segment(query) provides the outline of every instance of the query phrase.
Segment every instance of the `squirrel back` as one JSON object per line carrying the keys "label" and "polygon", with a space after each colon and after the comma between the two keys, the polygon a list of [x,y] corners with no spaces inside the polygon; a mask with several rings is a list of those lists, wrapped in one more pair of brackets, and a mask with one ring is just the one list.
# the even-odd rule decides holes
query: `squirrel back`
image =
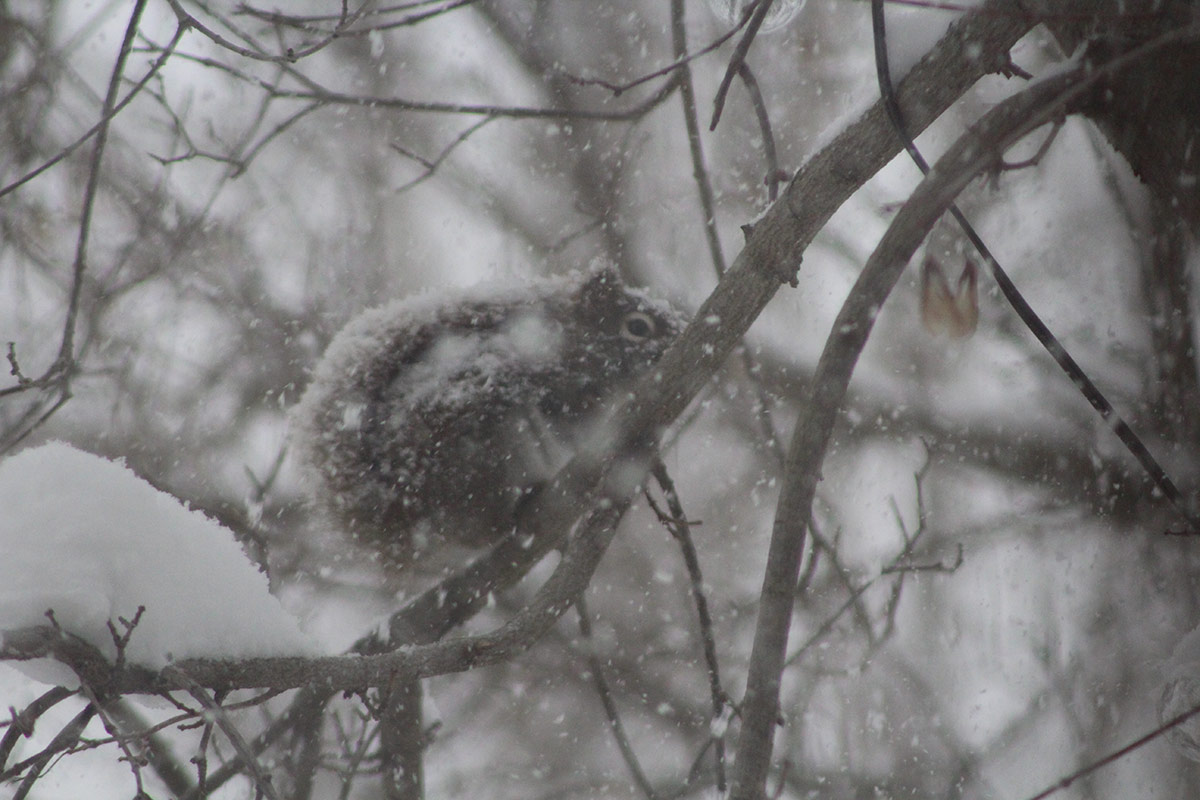
{"label": "squirrel back", "polygon": [[401,565],[419,558],[424,550],[446,542],[473,547],[490,544],[511,532],[521,498],[551,478],[571,454],[577,437],[615,391],[650,368],[683,327],[683,317],[667,304],[623,285],[614,269],[602,267],[509,288],[483,286],[449,293],[425,293],[368,311],[353,319],[332,341],[292,415],[293,438],[316,506],[346,532],[381,554],[385,563]]}

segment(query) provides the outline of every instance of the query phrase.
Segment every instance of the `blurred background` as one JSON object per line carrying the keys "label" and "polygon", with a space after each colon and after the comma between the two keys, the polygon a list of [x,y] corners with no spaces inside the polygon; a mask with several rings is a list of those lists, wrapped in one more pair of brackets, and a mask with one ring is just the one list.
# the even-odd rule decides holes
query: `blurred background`
{"label": "blurred background", "polygon": [[[10,452],[54,438],[125,461],[151,483],[266,543],[274,588],[307,629],[342,649],[398,606],[370,567],[309,513],[287,452],[287,414],[332,335],[358,311],[430,286],[467,285],[491,276],[557,274],[605,257],[626,276],[694,312],[717,281],[680,93],[666,76],[612,91],[674,62],[669,3],[502,0],[379,5],[332,42],[319,33],[337,24],[340,3],[305,0],[274,9],[213,1],[180,4],[244,55],[190,29],[111,127],[88,231],[70,399],[44,420],[56,395],[33,389],[0,397],[0,443]],[[917,262],[880,313],[825,465],[796,608],[770,787],[781,797],[1017,798],[1029,795],[1153,727],[1164,665],[1177,641],[1199,624],[1196,541],[1162,534],[1178,522],[1129,456],[981,274],[978,331],[960,340],[930,334],[922,325]],[[427,721],[439,723],[426,757],[428,795],[491,798],[642,797],[611,735],[587,655],[597,655],[633,750],[662,796],[712,795],[709,685],[686,571],[676,543],[641,500],[628,515],[587,596],[594,629],[587,642],[569,614],[539,646],[508,664],[426,682]],[[1089,122],[1071,118],[1035,165],[973,185],[959,201],[1028,299],[1186,491],[1195,491],[1200,413],[1191,323],[1194,280],[1186,236]],[[808,378],[848,287],[921,175],[902,157],[861,187],[806,251],[797,288],[782,288],[726,368],[671,431],[663,457],[692,520],[725,692],[741,698],[781,464]],[[765,137],[750,89],[735,80],[716,130],[707,127],[736,36],[689,63],[720,256],[731,264],[748,224],[768,207],[772,172],[792,172],[877,99],[868,4],[854,0],[811,0],[782,8],[747,56],[771,130]],[[68,148],[97,121],[132,7],[129,2],[0,1],[0,184],[5,186]],[[22,376],[39,377],[54,363],[63,336],[92,149],[90,142],[0,199],[0,339]],[[1200,784],[1198,768],[1159,740],[1061,793],[1064,798],[1190,797]],[[111,746],[64,760],[38,786],[45,797],[72,796],[82,780],[126,797],[128,774]],[[931,160],[974,120],[1024,81],[989,76],[918,140]],[[373,797],[351,767],[357,711],[349,700],[333,712],[319,786]],[[161,58],[178,27],[172,4],[150,0],[125,71],[122,96]],[[687,49],[696,53],[731,30],[725,3],[684,2]],[[1066,58],[1050,35],[1038,27],[1012,51],[1015,63],[1037,76]],[[468,626],[493,628],[527,600],[553,564],[545,563]],[[954,284],[965,262],[965,242],[945,223],[926,244]],[[3,669],[0,703],[19,708],[45,690]],[[945,25],[945,12],[894,7],[888,20],[918,28]],[[252,57],[324,43],[293,63]]]}

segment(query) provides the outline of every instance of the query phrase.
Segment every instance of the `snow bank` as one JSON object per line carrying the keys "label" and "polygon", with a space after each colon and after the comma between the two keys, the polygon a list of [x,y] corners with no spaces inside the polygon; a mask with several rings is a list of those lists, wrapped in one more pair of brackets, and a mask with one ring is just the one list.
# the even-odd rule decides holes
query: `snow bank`
{"label": "snow bank", "polygon": [[[0,461],[0,631],[47,624],[46,611],[51,609],[60,626],[97,646],[111,658],[116,653],[106,622],[122,617],[132,621],[140,605],[146,608],[125,650],[127,661],[157,669],[174,660],[196,657],[227,659],[253,656],[313,654],[317,648],[268,590],[267,579],[250,563],[228,530],[145,482],[123,465],[53,442]],[[46,670],[26,670],[43,680]]]}

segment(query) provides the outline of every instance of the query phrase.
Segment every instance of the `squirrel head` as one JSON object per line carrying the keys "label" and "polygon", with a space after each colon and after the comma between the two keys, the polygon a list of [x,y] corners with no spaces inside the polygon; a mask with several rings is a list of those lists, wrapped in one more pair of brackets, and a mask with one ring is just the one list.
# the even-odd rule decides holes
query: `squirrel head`
{"label": "squirrel head", "polygon": [[557,312],[570,318],[563,323],[564,336],[560,351],[562,385],[547,399],[561,402],[565,411],[583,410],[601,400],[615,388],[649,370],[683,329],[687,319],[680,312],[665,302],[625,285],[612,265],[597,265],[585,273],[577,289],[564,299]]}

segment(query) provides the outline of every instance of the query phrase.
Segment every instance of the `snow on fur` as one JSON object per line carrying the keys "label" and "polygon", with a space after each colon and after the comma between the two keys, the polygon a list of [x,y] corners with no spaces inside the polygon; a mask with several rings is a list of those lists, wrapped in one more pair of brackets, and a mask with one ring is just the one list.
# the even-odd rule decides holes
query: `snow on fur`
{"label": "snow on fur", "polygon": [[[613,269],[598,265],[589,270],[526,282],[485,283],[475,287],[432,290],[360,314],[335,337],[315,370],[311,384],[291,414],[292,438],[316,505],[338,527],[380,549],[387,563],[406,564],[425,547],[447,540],[470,546],[484,545],[508,532],[518,500],[562,465],[580,425],[593,419],[615,387],[649,368],[682,327],[682,316],[667,304],[625,286]],[[647,335],[638,337],[623,327],[633,315],[644,323]]]}

